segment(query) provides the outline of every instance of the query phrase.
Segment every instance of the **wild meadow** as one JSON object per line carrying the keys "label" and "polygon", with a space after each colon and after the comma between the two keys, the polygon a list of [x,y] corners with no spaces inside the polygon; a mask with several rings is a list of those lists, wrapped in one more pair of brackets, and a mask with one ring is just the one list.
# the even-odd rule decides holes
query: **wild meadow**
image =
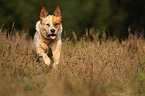
{"label": "wild meadow", "polygon": [[106,40],[106,36],[107,35],[103,34],[101,39],[99,39],[98,34],[88,33],[94,35],[91,35],[93,39],[92,41],[87,39],[88,31],[86,32],[86,36],[78,41],[77,42],[76,37],[74,32],[74,38],[71,40],[67,39],[63,40],[62,47],[60,62],[57,70],[51,69],[46,65],[45,65],[43,61],[37,62],[37,57],[32,49],[32,39],[28,39],[25,32],[21,31],[14,30],[14,34],[8,34],[3,28],[0,31],[0,96],[145,96],[145,39],[143,38],[143,34],[137,35],[129,34],[128,39],[119,41],[118,39],[114,39],[108,38]]}

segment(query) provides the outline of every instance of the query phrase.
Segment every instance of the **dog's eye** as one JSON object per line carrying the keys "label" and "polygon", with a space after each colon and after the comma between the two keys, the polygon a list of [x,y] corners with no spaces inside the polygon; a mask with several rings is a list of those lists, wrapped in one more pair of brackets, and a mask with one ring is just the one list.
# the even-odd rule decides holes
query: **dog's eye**
{"label": "dog's eye", "polygon": [[49,26],[51,25],[47,23],[46,25]]}
{"label": "dog's eye", "polygon": [[60,25],[59,24],[59,23],[55,23],[54,26]]}

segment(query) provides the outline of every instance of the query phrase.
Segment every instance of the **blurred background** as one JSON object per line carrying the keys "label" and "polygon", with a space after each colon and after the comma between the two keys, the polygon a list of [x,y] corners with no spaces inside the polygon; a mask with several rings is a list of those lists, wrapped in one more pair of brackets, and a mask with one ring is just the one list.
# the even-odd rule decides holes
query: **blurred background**
{"label": "blurred background", "polygon": [[128,28],[131,28],[130,32],[134,33],[135,32],[139,33],[143,31],[144,31],[145,23],[145,0],[0,0],[0,27],[4,25],[4,29],[5,27],[8,31],[11,30],[13,24],[14,24],[14,28],[20,30],[25,30],[28,32],[29,36],[33,36],[35,32],[35,25],[38,20],[39,20],[39,16],[42,5],[44,5],[46,8],[49,14],[52,14],[57,6],[60,6],[63,18],[62,22],[63,22],[64,31],[67,33],[65,35],[63,31],[63,36],[66,35],[66,37],[72,37],[72,31],[75,32],[78,37],[82,37],[85,33],[86,28],[91,29],[92,27],[96,30],[100,30],[100,32],[101,32],[105,31],[107,35],[111,36],[115,36],[119,38],[124,38],[128,36]]}

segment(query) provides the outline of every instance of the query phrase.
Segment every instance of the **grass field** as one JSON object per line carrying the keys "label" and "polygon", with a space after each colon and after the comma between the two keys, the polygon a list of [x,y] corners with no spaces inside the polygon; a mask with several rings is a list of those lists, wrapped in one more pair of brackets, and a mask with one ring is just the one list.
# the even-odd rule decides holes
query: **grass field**
{"label": "grass field", "polygon": [[145,41],[142,35],[138,36],[130,34],[128,37],[128,39],[120,42],[116,39],[117,40],[110,40],[112,39],[104,40],[105,39],[90,41],[86,41],[82,39],[75,44],[68,40],[63,40],[62,47],[60,62],[57,70],[49,69],[50,68],[43,63],[45,62],[37,62],[31,46],[32,40],[26,40],[26,34],[22,31],[15,31],[15,35],[9,34],[6,38],[6,31],[1,29],[0,32],[0,96],[145,96]]}

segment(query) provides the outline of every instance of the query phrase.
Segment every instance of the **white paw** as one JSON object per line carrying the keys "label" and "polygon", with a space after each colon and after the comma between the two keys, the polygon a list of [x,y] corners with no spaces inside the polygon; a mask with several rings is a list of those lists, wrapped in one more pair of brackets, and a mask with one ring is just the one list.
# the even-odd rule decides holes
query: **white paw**
{"label": "white paw", "polygon": [[58,63],[53,63],[53,68],[56,69],[58,68]]}
{"label": "white paw", "polygon": [[50,65],[50,59],[48,58],[49,59],[45,59],[44,61],[46,65]]}

